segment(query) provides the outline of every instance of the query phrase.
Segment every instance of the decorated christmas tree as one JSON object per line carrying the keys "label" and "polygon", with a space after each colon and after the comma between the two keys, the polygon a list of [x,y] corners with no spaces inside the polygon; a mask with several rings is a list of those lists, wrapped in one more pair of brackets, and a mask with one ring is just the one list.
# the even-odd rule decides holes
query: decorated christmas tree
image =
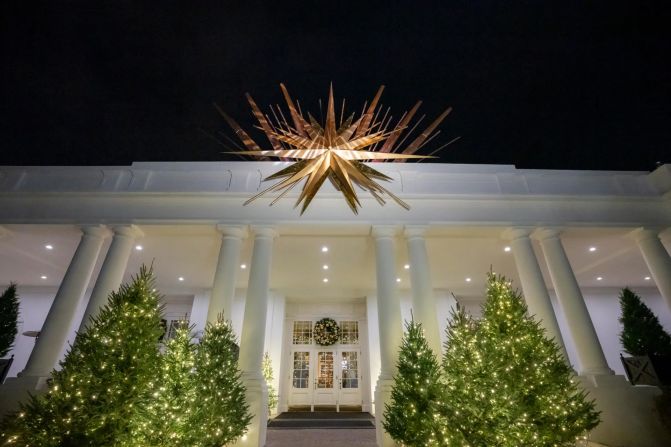
{"label": "decorated christmas tree", "polygon": [[135,446],[172,447],[178,445],[185,445],[190,436],[191,415],[198,404],[195,391],[194,373],[196,346],[193,342],[192,329],[184,325],[177,330],[175,336],[167,342],[165,353],[161,359],[161,369],[157,379],[153,382],[152,399],[142,408],[138,409],[137,415],[132,422],[131,436],[128,445]]}
{"label": "decorated christmas tree", "polygon": [[144,405],[150,397],[148,393],[152,381],[158,377],[159,354],[157,340],[160,334],[160,309],[157,296],[153,291],[153,280],[151,271],[144,267],[133,281],[111,294],[108,303],[77,337],[58,370],[53,372],[46,394],[33,397],[14,414],[3,421],[0,439],[1,444],[39,447],[94,446],[114,446],[128,434],[131,421],[138,407]]}
{"label": "decorated christmas tree", "polygon": [[391,394],[391,403],[386,405],[383,423],[385,429],[393,439],[406,446],[454,446],[461,445],[458,434],[449,434],[445,428],[446,423],[440,410],[443,404],[443,388],[440,367],[435,355],[425,339],[421,325],[413,321],[407,322],[397,364],[397,372]]}
{"label": "decorated christmas tree", "polygon": [[196,447],[218,447],[230,443],[244,434],[251,420],[245,397],[245,389],[241,382],[241,377],[237,364],[237,352],[234,333],[229,323],[220,315],[216,322],[207,324],[196,354],[194,380],[196,384],[195,393],[195,405],[190,418],[190,440],[185,445]]}
{"label": "decorated christmas tree", "polygon": [[12,348],[17,332],[17,324],[19,309],[19,304],[16,292],[16,284],[11,284],[0,297],[0,358],[5,357]]}
{"label": "decorated christmas tree", "polygon": [[[505,278],[490,274],[488,279],[487,298],[483,308],[483,318],[475,329],[470,329],[466,321],[453,324],[447,350],[455,349],[444,361],[446,386],[445,401],[450,408],[447,414],[454,419],[446,426],[466,430],[467,442],[473,446],[567,446],[575,444],[576,440],[599,423],[599,415],[594,406],[574,380],[573,372],[564,359],[554,341],[548,338],[543,328],[528,315],[526,306],[521,296]],[[468,346],[460,349],[453,345],[464,343]]]}
{"label": "decorated christmas tree", "polygon": [[628,288],[624,288],[621,292],[619,297],[622,315],[619,320],[623,325],[623,330],[620,335],[620,340],[625,351],[629,354],[634,356],[655,355],[664,355],[671,356],[671,336],[664,330],[657,317],[648,306],[641,301],[640,297]]}
{"label": "decorated christmas tree", "polygon": [[444,348],[442,367],[444,374],[444,400],[440,410],[445,422],[445,430],[460,435],[469,440],[477,439],[477,433],[485,429],[485,422],[479,400],[474,398],[479,393],[479,384],[471,378],[475,372],[483,372],[483,358],[479,350],[477,329],[478,323],[465,310],[461,305],[452,310],[449,324],[446,330],[447,339]]}
{"label": "decorated christmas tree", "polygon": [[264,378],[266,382],[268,393],[268,411],[270,415],[272,409],[276,407],[278,403],[278,396],[277,392],[274,387],[273,382],[274,381],[272,363],[271,359],[267,351],[264,355],[262,366],[262,373]]}

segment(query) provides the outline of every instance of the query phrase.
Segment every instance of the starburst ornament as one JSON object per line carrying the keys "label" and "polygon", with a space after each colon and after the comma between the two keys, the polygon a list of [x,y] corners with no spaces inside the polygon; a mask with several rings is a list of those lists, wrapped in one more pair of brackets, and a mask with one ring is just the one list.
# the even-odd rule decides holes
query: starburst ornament
{"label": "starburst ornament", "polygon": [[390,177],[370,167],[365,161],[393,160],[403,162],[409,159],[433,158],[433,153],[454,142],[457,138],[442,146],[429,155],[414,154],[441,132],[435,129],[452,110],[447,109],[421,133],[402,149],[404,143],[422,120],[424,115],[410,128],[410,124],[421,104],[420,100],[392,126],[393,117],[389,115],[389,107],[380,119],[381,108],[377,106],[385,86],[379,88],[374,98],[355,121],[355,113],[344,119],[345,100],[343,100],[337,127],[333,87],[330,88],[325,121],[320,124],[308,111],[306,119],[301,110],[299,102],[296,106],[284,84],[279,84],[288,106],[291,124],[286,119],[280,107],[269,107],[274,119],[263,113],[248,93],[246,97],[259,124],[258,128],[264,132],[272,146],[272,150],[263,150],[239,124],[218,107],[216,107],[244,145],[244,150],[228,152],[234,154],[264,158],[273,157],[283,160],[296,160],[293,164],[265,178],[264,181],[282,179],[246,201],[245,205],[268,193],[279,192],[271,206],[304,180],[302,190],[296,202],[296,207],[302,204],[301,215],[303,214],[326,179],[330,180],[337,190],[341,191],[349,207],[356,215],[361,204],[357,195],[356,186],[369,192],[381,205],[385,205],[384,195],[388,196],[406,209],[410,206],[375,180],[392,181]]}

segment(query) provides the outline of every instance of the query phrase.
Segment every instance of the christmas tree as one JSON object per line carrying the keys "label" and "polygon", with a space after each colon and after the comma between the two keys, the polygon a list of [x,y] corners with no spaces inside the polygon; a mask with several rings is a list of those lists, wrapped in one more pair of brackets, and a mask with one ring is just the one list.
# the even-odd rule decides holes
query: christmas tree
{"label": "christmas tree", "polygon": [[625,351],[629,354],[634,356],[655,355],[671,355],[671,337],[663,328],[658,319],[648,306],[641,301],[640,297],[628,288],[624,288],[621,292],[619,297],[622,315],[619,320],[623,325],[623,330],[620,335],[620,340]]}
{"label": "christmas tree", "polygon": [[157,296],[153,291],[153,279],[151,271],[143,267],[131,283],[110,294],[109,302],[78,336],[61,364],[61,370],[53,371],[47,393],[30,399],[17,413],[4,420],[0,436],[1,444],[41,447],[108,446],[116,445],[127,435],[137,407],[144,405],[150,396],[147,391],[158,375],[159,355],[157,340],[160,334],[160,309]]}
{"label": "christmas tree", "polygon": [[456,309],[452,310],[449,324],[446,330],[447,339],[445,344],[442,365],[445,387],[443,396],[444,400],[440,410],[444,420],[449,421],[449,425],[445,424],[448,431],[460,435],[469,440],[475,439],[485,424],[479,399],[473,399],[478,393],[478,383],[472,379],[474,373],[483,371],[483,359],[478,346],[478,323],[465,310],[462,306],[457,305]]}
{"label": "christmas tree", "polygon": [[237,353],[234,333],[229,323],[220,315],[216,322],[207,324],[196,354],[196,366],[194,374],[194,380],[196,384],[195,395],[195,404],[190,420],[190,441],[184,445],[196,447],[218,447],[229,443],[242,436],[251,420],[245,397],[245,389],[241,382],[241,377],[237,364]]}
{"label": "christmas tree", "polygon": [[276,407],[278,403],[278,396],[277,392],[274,387],[273,383],[274,379],[273,375],[272,362],[268,353],[266,352],[264,355],[262,366],[262,373],[264,378],[266,382],[268,393],[268,413],[270,414],[272,409]]}
{"label": "christmas tree", "polygon": [[5,357],[12,348],[17,332],[17,322],[19,310],[19,304],[16,292],[16,284],[11,284],[0,297],[0,358]]}
{"label": "christmas tree", "polygon": [[196,347],[193,341],[192,328],[185,324],[178,329],[174,337],[167,342],[165,353],[161,359],[161,369],[157,380],[153,382],[152,399],[142,408],[138,409],[137,416],[132,420],[131,436],[128,443],[128,447],[135,446],[171,447],[178,445],[185,445],[190,436],[191,415],[198,404],[195,393],[194,371]]}
{"label": "christmas tree", "polygon": [[407,322],[397,364],[397,371],[391,393],[391,403],[386,405],[383,423],[385,429],[393,439],[407,446],[432,446],[436,445],[455,446],[461,445],[458,434],[449,435],[445,428],[445,423],[440,410],[442,406],[443,392],[440,367],[435,355],[425,339],[421,325],[412,320]]}
{"label": "christmas tree", "polygon": [[576,440],[599,423],[599,415],[594,406],[574,380],[573,371],[566,363],[554,341],[548,338],[541,326],[528,315],[526,306],[521,296],[505,278],[490,274],[488,280],[487,299],[483,307],[483,317],[476,330],[467,329],[462,333],[460,328],[468,328],[466,323],[457,323],[454,327],[456,334],[449,334],[448,351],[457,343],[468,343],[461,350],[455,347],[454,355],[461,351],[462,355],[445,356],[444,362],[446,386],[445,401],[449,409],[448,414],[454,418],[450,427],[461,430],[465,427],[474,427],[466,433],[468,444],[475,446],[551,446],[574,445]]}

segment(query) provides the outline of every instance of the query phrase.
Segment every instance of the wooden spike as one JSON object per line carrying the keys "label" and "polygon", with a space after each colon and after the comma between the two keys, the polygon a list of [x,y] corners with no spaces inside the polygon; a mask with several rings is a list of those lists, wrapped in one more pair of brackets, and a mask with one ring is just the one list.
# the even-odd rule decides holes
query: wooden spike
{"label": "wooden spike", "polygon": [[227,122],[234,132],[242,142],[248,150],[252,150],[257,151],[262,150],[254,141],[241,127],[235,120],[228,115],[215,103],[215,107]]}
{"label": "wooden spike", "polygon": [[272,147],[276,150],[281,150],[282,148],[277,139],[273,135],[273,131],[271,127],[263,114],[249,93],[246,93],[246,97],[252,109],[254,115],[257,119],[262,129],[266,135],[270,142]]}
{"label": "wooden spike", "polygon": [[327,112],[324,136],[325,134],[325,140],[327,147],[332,147],[335,145],[336,133],[334,102],[333,88],[331,83],[329,91],[329,95],[327,107]]}
{"label": "wooden spike", "polygon": [[374,98],[370,104],[359,127],[357,129],[355,134],[355,138],[363,135],[367,132],[375,111],[378,102],[385,87],[384,85],[381,85],[378,90]]}
{"label": "wooden spike", "polygon": [[290,96],[288,91],[282,82],[280,83],[280,87],[282,91],[290,111],[291,116],[297,131],[301,136],[307,136],[298,117],[299,115]]}
{"label": "wooden spike", "polygon": [[396,127],[399,131],[393,134],[386,140],[384,144],[380,150],[380,152],[390,152],[392,149],[395,143],[402,133],[402,131],[406,128],[413,117],[423,102],[420,99],[413,107],[399,122]]}
{"label": "wooden spike", "polygon": [[421,144],[426,140],[433,131],[452,110],[452,107],[448,107],[436,120],[427,127],[427,129],[418,136],[402,153],[405,154],[412,154],[416,152]]}

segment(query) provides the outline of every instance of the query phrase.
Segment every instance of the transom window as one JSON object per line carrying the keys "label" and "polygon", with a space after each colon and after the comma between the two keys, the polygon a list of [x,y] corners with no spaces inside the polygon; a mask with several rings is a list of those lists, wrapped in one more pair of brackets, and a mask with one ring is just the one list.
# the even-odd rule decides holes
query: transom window
{"label": "transom window", "polygon": [[312,321],[294,321],[293,326],[293,345],[306,344],[312,344]]}
{"label": "transom window", "polygon": [[341,321],[339,325],[341,330],[341,344],[359,344],[359,336],[358,321]]}

